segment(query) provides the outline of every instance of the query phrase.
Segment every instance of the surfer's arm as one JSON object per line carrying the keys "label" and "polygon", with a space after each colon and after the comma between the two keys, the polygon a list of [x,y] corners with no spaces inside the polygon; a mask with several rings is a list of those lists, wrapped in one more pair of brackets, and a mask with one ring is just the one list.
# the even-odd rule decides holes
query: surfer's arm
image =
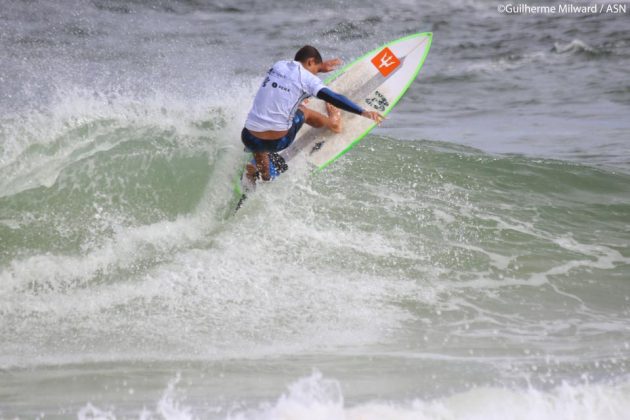
{"label": "surfer's arm", "polygon": [[336,107],[345,111],[360,115],[365,111],[358,105],[346,97],[340,94],[338,94],[329,89],[324,87],[317,92],[317,97],[327,102]]}
{"label": "surfer's arm", "polygon": [[317,97],[327,102],[336,107],[345,111],[360,115],[373,120],[379,124],[384,118],[382,115],[374,111],[366,111],[361,107],[346,97],[340,94],[338,94],[329,89],[324,87],[317,92]]}
{"label": "surfer's arm", "polygon": [[329,60],[327,60],[322,62],[320,67],[319,72],[324,73],[329,72],[336,69],[339,65],[343,64],[342,63],[341,59],[337,58]]}

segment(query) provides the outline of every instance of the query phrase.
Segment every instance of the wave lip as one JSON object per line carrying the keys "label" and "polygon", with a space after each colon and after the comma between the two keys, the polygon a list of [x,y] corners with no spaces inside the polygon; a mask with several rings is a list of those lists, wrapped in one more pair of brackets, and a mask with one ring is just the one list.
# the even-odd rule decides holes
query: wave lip
{"label": "wave lip", "polygon": [[578,39],[574,39],[567,43],[555,42],[552,51],[561,54],[570,53],[577,54],[582,53],[586,53],[592,55],[598,55],[603,53],[603,51],[595,48],[582,41]]}

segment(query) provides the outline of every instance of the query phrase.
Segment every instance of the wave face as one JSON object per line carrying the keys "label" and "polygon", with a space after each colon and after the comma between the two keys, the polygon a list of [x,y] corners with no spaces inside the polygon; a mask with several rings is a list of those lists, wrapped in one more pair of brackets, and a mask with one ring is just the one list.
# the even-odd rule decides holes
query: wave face
{"label": "wave face", "polygon": [[[448,7],[397,0],[377,12],[358,0],[318,2],[307,10],[293,2],[165,2],[102,0],[52,3],[8,0],[0,15],[0,240],[0,417],[165,418],[503,418],[507,411],[518,418],[622,418],[627,411],[630,364],[630,176],[627,73],[630,45],[624,20],[614,16],[500,16],[484,1],[449,0]],[[385,124],[327,170],[313,175],[299,164],[251,197],[236,215],[232,186],[245,158],[238,136],[255,91],[268,64],[304,44],[316,44],[325,54],[350,60],[378,44],[418,30],[434,31],[434,46],[420,75]],[[510,412],[498,404],[509,400]]]}
{"label": "wave face", "polygon": [[[231,146],[225,133],[236,131],[237,124],[218,111],[204,119],[165,124],[142,120],[92,118],[67,126],[45,144],[30,144],[4,169],[5,181],[0,227],[3,243],[0,277],[1,365],[21,378],[27,368],[49,373],[53,366],[77,366],[100,377],[106,365],[119,372],[147,361],[191,375],[197,364],[211,363],[210,376],[218,364],[278,359],[292,368],[323,362],[308,355],[320,354],[335,369],[356,363],[364,369],[393,369],[382,379],[394,387],[402,372],[420,395],[431,395],[436,385],[423,379],[429,373],[439,379],[437,389],[464,391],[482,386],[533,386],[545,391],[566,382],[608,381],[628,372],[628,310],[630,175],[577,163],[516,156],[491,155],[468,147],[433,141],[407,141],[372,135],[349,155],[325,171],[311,177],[303,167],[263,188],[234,216],[231,180],[242,160],[241,151]],[[528,394],[513,398],[539,398]]]}

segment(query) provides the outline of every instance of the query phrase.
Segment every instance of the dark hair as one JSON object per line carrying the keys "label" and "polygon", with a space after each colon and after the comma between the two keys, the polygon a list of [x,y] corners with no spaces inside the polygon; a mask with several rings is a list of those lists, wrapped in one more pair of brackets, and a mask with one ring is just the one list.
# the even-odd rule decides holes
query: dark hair
{"label": "dark hair", "polygon": [[322,58],[319,52],[316,48],[309,45],[305,45],[296,53],[294,60],[299,62],[304,63],[310,58],[314,58],[316,63],[318,64],[322,62]]}

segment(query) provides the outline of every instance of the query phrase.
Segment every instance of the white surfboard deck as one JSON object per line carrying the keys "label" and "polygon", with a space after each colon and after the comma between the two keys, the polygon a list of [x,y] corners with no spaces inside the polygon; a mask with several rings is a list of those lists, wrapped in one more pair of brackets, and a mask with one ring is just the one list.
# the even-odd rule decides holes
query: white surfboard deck
{"label": "white surfboard deck", "polygon": [[[342,68],[325,80],[325,84],[332,90],[347,97],[367,110],[375,110],[386,116],[401,98],[415,79],[425,60],[431,45],[432,32],[414,34],[393,41],[368,53]],[[321,170],[347,152],[372,130],[376,125],[373,121],[355,114],[342,111],[343,131],[339,134],[326,129],[314,128],[304,124],[291,145],[279,153],[288,164],[297,157],[303,158],[317,170]],[[311,98],[306,105],[310,109],[326,114],[325,102],[316,98]],[[240,184],[248,190],[249,184],[244,173]]]}

